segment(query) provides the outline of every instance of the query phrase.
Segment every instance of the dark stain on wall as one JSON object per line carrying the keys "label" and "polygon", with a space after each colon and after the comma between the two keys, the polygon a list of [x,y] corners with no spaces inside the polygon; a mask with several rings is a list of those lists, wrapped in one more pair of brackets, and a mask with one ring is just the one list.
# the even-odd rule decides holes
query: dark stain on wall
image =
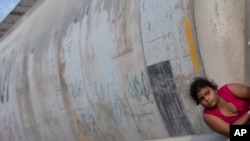
{"label": "dark stain on wall", "polygon": [[179,95],[177,91],[177,87],[175,81],[173,77],[173,73],[171,68],[170,61],[166,61],[150,66],[148,66],[148,70],[151,86],[152,87],[154,96],[157,103],[158,108],[164,121],[166,127],[171,137],[185,135],[189,135],[194,133],[194,132],[186,114],[185,115],[186,112],[183,107],[182,103],[180,100]]}
{"label": "dark stain on wall", "polygon": [[1,65],[1,68],[5,68],[7,70],[1,70],[0,73],[0,79],[1,77],[0,82],[0,100],[2,104],[7,103],[9,100],[9,84],[10,78],[11,66],[11,62],[9,61],[5,63],[4,61]]}

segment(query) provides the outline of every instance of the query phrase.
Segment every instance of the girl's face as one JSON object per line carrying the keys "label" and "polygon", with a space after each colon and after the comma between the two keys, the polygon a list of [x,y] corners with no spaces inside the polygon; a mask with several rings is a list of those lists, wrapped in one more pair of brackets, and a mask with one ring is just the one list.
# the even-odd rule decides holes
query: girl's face
{"label": "girl's face", "polygon": [[217,90],[211,89],[213,88],[206,86],[208,87],[201,88],[201,89],[198,93],[197,95],[198,101],[202,106],[208,108],[212,108],[216,107],[218,102],[219,96],[217,93]]}

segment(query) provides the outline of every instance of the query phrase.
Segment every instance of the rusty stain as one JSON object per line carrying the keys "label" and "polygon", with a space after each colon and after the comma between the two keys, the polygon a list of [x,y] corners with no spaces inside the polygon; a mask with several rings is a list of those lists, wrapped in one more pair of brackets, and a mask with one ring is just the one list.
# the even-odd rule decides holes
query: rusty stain
{"label": "rusty stain", "polygon": [[125,50],[121,53],[120,53],[112,58],[113,59],[115,59],[129,53],[133,51],[133,49],[131,48],[125,48]]}
{"label": "rusty stain", "polygon": [[60,50],[62,48],[58,48],[58,70],[60,70],[59,75],[60,85],[61,83],[62,96],[63,100],[66,113],[67,118],[68,117],[70,124],[71,128],[73,131],[74,137],[78,137],[76,132],[77,130],[74,125],[73,122],[74,124],[74,120],[73,118],[75,117],[72,117],[71,112],[72,106],[69,93],[68,94],[68,89],[67,85],[66,80],[65,80],[63,75],[65,71],[65,65],[64,61],[62,64],[61,59],[63,58],[60,58],[60,53],[64,52]]}
{"label": "rusty stain", "polygon": [[77,112],[73,112],[74,120],[76,121],[78,129],[79,129],[80,134],[82,141],[87,141],[87,138],[85,134],[84,129],[80,124],[79,118],[77,114]]}
{"label": "rusty stain", "polygon": [[[20,116],[22,123],[30,123],[30,128],[32,128],[34,134],[31,135],[33,139],[34,140],[41,141],[41,137],[38,130],[35,118],[33,108],[30,95],[31,96],[29,87],[29,83],[27,80],[28,78],[27,73],[28,63],[27,65],[28,59],[27,55],[23,58],[22,73],[19,75],[22,75],[22,78],[19,83],[21,83],[22,87],[23,90],[18,93],[20,94],[17,95],[19,111]],[[25,132],[25,133],[28,138],[29,134],[29,131],[28,129],[23,131]],[[27,117],[23,115],[25,115],[25,112],[28,116]],[[27,121],[24,119],[28,118]],[[21,106],[19,105],[23,105],[23,107]]]}

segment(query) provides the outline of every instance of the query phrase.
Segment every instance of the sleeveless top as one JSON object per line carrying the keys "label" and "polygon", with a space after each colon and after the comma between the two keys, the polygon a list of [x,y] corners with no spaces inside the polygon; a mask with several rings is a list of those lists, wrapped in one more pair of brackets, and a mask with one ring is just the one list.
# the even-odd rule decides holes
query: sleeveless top
{"label": "sleeveless top", "polygon": [[211,109],[207,108],[204,108],[203,113],[204,114],[211,114],[218,117],[222,119],[226,122],[230,124],[231,124],[241,117],[242,116],[248,112],[248,104],[247,100],[241,99],[235,96],[227,86],[228,85],[224,85],[218,90],[218,94],[226,101],[231,103],[237,108],[238,112],[238,114],[234,116],[226,116],[221,113],[220,109],[216,107],[216,108]]}

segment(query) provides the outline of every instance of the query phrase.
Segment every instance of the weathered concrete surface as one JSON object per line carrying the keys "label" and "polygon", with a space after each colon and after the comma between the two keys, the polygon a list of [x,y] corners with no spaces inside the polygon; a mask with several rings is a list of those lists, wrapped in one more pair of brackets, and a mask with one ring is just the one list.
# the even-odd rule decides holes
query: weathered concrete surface
{"label": "weathered concrete surface", "polygon": [[199,41],[199,47],[206,73],[207,76],[212,79],[220,85],[227,83],[234,82],[244,83],[250,80],[245,74],[246,69],[249,65],[246,64],[246,56],[249,56],[246,46],[245,39],[245,32],[246,34],[245,25],[246,21],[245,14],[245,8],[246,4],[245,0],[237,1],[233,0],[224,2],[226,1],[221,0],[217,1],[206,1],[194,0],[194,5],[195,23],[197,31],[197,37]]}
{"label": "weathered concrete surface", "polygon": [[215,133],[211,133],[209,134],[196,135],[188,136],[177,137],[171,138],[160,139],[154,140],[147,140],[150,141],[228,141],[230,140],[226,137]]}
{"label": "weathered concrete surface", "polygon": [[245,50],[244,55],[245,61],[244,65],[245,64],[244,70],[245,82],[246,84],[250,85],[250,61],[247,60],[250,60],[250,54],[249,56],[250,52],[250,1],[245,1],[245,31],[244,29],[245,37],[245,42],[244,42],[246,47]]}
{"label": "weathered concrete surface", "polygon": [[211,132],[204,123],[201,116],[201,107],[197,107],[188,95],[188,86],[193,77],[197,75],[205,75],[205,73],[199,52],[193,14],[193,0],[170,1],[162,0],[148,0],[73,0],[69,1],[53,0],[44,0],[37,3],[15,26],[14,30],[0,40],[0,48],[0,141],[98,141],[102,140],[113,141],[139,141],[165,138],[169,140],[174,137],[198,135]]}

